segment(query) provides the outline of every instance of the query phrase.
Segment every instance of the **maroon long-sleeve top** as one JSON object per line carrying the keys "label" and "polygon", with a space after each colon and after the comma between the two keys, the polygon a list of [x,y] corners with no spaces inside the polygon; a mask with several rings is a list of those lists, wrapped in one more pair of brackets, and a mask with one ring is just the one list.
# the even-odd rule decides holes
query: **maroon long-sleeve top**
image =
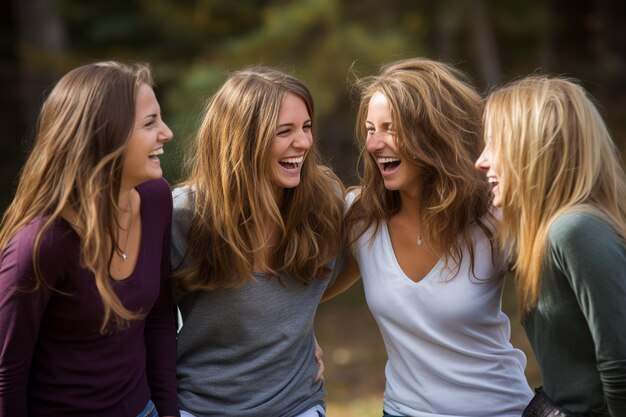
{"label": "maroon long-sleeve top", "polygon": [[39,254],[41,269],[46,285],[32,292],[34,274],[32,264],[33,242],[45,219],[37,219],[15,235],[2,254],[0,264],[0,417],[52,416],[135,417],[152,398],[160,415],[177,415],[175,371],[175,330],[169,282],[169,246],[172,202],[169,186],[165,180],[154,180],[137,187],[141,198],[141,222],[142,232],[140,252],[134,272],[127,279],[114,282],[114,290],[127,309],[147,313],[145,319],[132,321],[127,329],[100,334],[104,308],[92,273],[80,265],[80,238],[64,220],[58,220],[44,233]]}

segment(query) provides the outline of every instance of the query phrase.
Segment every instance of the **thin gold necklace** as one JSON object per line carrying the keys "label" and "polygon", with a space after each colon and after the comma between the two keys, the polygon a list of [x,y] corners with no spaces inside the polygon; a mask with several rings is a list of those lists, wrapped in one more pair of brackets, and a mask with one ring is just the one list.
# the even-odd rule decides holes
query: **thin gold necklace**
{"label": "thin gold necklace", "polygon": [[132,229],[133,215],[132,201],[131,200],[130,195],[129,195],[130,217],[129,225],[127,230],[127,234],[124,245],[124,249],[120,248],[120,255],[124,262],[128,260],[128,256],[126,252],[126,250],[128,242],[131,229]]}

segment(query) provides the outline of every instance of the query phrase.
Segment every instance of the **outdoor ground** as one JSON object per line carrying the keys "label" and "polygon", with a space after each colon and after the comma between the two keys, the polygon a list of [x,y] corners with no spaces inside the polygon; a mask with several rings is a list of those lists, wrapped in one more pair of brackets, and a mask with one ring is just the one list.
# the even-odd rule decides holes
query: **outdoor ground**
{"label": "outdoor ground", "polygon": [[[319,307],[316,322],[316,332],[318,340],[324,352],[323,356],[325,365],[325,382],[328,393],[327,402],[328,417],[382,417],[382,396],[384,389],[384,368],[386,357],[384,346],[376,325],[365,303],[362,285],[360,281],[348,291],[333,299],[324,303]],[[526,374],[532,388],[540,383],[539,372],[527,340],[519,323],[513,283],[508,279],[503,300],[503,308],[511,319],[512,331],[511,343],[526,352],[528,360]]]}

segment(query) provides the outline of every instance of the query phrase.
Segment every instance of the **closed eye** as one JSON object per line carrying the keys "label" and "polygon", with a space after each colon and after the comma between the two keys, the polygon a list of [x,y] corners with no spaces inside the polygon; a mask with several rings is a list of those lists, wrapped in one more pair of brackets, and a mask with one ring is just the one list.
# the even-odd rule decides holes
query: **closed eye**
{"label": "closed eye", "polygon": [[159,114],[149,114],[143,118],[145,124],[141,125],[145,128],[149,128],[155,125],[157,121],[158,115]]}

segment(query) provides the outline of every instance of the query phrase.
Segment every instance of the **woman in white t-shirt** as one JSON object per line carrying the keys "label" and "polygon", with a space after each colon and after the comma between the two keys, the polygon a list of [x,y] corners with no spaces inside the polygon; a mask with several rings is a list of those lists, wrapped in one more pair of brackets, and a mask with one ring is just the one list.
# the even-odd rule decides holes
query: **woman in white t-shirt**
{"label": "woman in white t-shirt", "polygon": [[358,137],[362,142],[364,168],[362,186],[356,188],[347,196],[346,231],[354,256],[350,265],[325,295],[327,299],[343,291],[362,276],[368,305],[380,329],[388,355],[383,416],[452,416],[519,417],[532,395],[524,375],[525,355],[509,343],[510,323],[501,309],[504,270],[497,260],[493,238],[494,217],[490,210],[490,188],[473,166],[482,148],[482,98],[463,79],[463,75],[448,65],[425,59],[408,59],[384,66],[378,74],[360,81],[361,98],[357,124]]}

